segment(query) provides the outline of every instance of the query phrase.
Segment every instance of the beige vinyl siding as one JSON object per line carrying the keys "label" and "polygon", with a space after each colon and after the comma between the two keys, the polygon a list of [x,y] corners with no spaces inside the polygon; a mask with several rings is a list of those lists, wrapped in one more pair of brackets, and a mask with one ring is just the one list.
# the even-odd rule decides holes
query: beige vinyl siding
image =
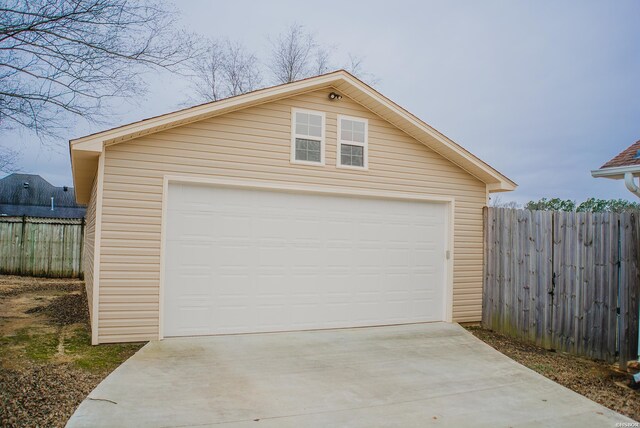
{"label": "beige vinyl siding", "polygon": [[84,279],[91,321],[93,322],[93,303],[94,265],[94,251],[95,237],[96,215],[97,183],[99,181],[96,179],[93,184],[89,202],[87,206],[85,217],[84,245],[83,258]]}
{"label": "beige vinyl siding", "polygon": [[[292,183],[324,186],[328,188],[377,190],[455,197],[454,278],[454,303],[453,316],[455,321],[479,321],[481,316],[482,260],[482,209],[486,201],[486,186],[479,180],[347,97],[338,102],[329,101],[327,89],[261,105],[106,147],[102,215],[99,315],[99,342],[109,342],[157,339],[158,328],[161,217],[164,174],[248,179],[273,183]],[[322,167],[290,164],[291,107],[322,111],[326,113],[326,165]],[[336,168],[336,144],[337,114],[366,118],[369,122],[369,169],[365,171]]]}

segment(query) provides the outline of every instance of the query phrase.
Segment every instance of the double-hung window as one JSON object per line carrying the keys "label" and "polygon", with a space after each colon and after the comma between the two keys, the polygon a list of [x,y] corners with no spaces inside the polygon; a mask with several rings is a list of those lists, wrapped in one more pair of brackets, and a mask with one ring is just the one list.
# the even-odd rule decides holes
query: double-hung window
{"label": "double-hung window", "polygon": [[338,115],[337,119],[338,123],[337,154],[337,166],[341,167],[359,169],[368,169],[368,123],[367,119]]}
{"label": "double-hung window", "polygon": [[321,112],[297,109],[292,109],[292,134],[291,157],[291,162],[310,165],[324,165],[325,161],[325,114]]}

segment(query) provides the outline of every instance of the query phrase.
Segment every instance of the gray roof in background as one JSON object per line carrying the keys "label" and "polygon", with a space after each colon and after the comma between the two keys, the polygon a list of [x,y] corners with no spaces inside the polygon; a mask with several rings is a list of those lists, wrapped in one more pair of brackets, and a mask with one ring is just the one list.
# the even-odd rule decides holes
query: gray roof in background
{"label": "gray roof in background", "polygon": [[[13,173],[0,180],[0,216],[19,216],[65,218],[79,218],[84,217],[86,209],[83,205],[76,204],[74,191],[72,187],[60,187],[54,186],[38,175]],[[51,200],[52,196],[54,201],[54,209],[51,211]]]}

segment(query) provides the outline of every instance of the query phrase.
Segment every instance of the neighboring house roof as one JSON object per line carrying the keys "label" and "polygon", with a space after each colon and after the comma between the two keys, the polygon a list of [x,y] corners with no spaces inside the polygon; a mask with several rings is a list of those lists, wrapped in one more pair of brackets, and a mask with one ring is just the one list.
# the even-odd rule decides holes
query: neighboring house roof
{"label": "neighboring house roof", "polygon": [[442,134],[344,70],[340,70],[330,73],[268,88],[154,117],[76,139],[70,141],[70,147],[74,184],[77,191],[77,201],[87,203],[98,167],[99,157],[107,145],[116,144],[146,135],[253,106],[324,88],[333,88],[352,99],[381,117],[487,184],[490,192],[515,190],[517,184]]}
{"label": "neighboring house roof", "polygon": [[640,140],[639,140],[621,152],[613,158],[604,164],[598,169],[592,171],[592,177],[603,177],[617,179],[623,179],[626,172],[630,172],[636,176],[640,175]]}
{"label": "neighboring house roof", "polygon": [[[84,218],[86,208],[76,203],[74,189],[69,187],[58,187],[54,186],[40,176],[33,174],[22,174],[14,173],[0,179],[0,216],[18,216],[64,218]],[[51,208],[52,202],[53,197],[53,211]]]}
{"label": "neighboring house roof", "polygon": [[620,153],[612,159],[604,164],[601,168],[618,167],[636,165],[640,165],[640,140],[639,140]]}
{"label": "neighboring house roof", "polygon": [[84,218],[86,213],[86,208],[82,207],[73,208],[67,207],[58,207],[54,206],[54,210],[46,206],[6,205],[0,204],[0,217],[5,216],[21,216],[47,218]]}

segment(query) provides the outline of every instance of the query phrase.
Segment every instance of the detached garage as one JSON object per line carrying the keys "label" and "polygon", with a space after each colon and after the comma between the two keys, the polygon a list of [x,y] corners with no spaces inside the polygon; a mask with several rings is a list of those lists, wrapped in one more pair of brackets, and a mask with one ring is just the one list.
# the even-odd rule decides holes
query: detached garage
{"label": "detached garage", "polygon": [[93,343],[151,340],[165,337],[320,329],[440,321],[477,321],[481,318],[483,253],[482,209],[490,192],[514,190],[515,183],[345,71],[340,71],[163,115],[70,141],[77,202],[88,204],[85,252],[85,277],[91,315]]}

